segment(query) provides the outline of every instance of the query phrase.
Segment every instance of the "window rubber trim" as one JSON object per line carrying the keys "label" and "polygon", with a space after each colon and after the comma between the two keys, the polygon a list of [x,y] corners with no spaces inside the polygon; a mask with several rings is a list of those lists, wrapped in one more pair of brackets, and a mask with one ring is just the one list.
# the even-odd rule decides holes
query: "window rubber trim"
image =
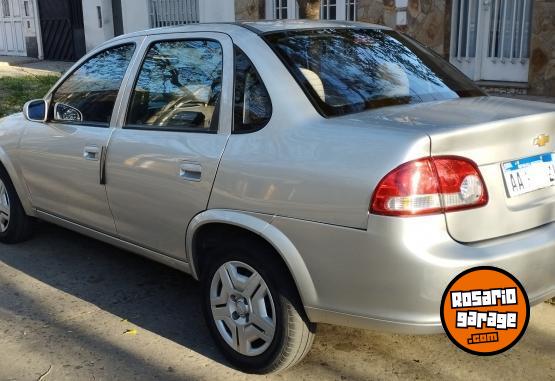
{"label": "window rubber trim", "polygon": [[123,80],[128,71],[133,58],[137,51],[137,43],[134,41],[127,41],[120,44],[113,45],[99,51],[86,59],[78,66],[69,72],[64,74],[65,77],[63,81],[54,88],[50,90],[47,95],[50,100],[49,103],[48,115],[53,117],[47,119],[46,123],[53,123],[69,125],[76,125],[92,127],[109,128],[114,115],[115,107],[115,103],[110,117],[110,121],[105,127],[103,124],[93,123],[76,123],[69,121],[58,121],[53,119],[54,105],[54,97],[58,89],[76,72],[81,68],[90,60],[96,57],[102,53],[112,49],[116,49],[125,46],[133,45],[133,50],[129,64],[128,64],[118,90],[117,91],[116,99],[122,89]]}
{"label": "window rubber trim", "polygon": [[[176,128],[158,127],[147,125],[139,125],[128,124],[127,120],[133,99],[133,94],[136,88],[137,84],[139,78],[146,59],[150,50],[154,45],[165,42],[186,41],[209,41],[218,43],[222,52],[223,57],[224,50],[221,42],[216,39],[210,38],[170,38],[168,39],[163,39],[152,41],[146,48],[135,76],[125,111],[125,116],[121,128],[123,130],[157,131],[163,132],[191,133],[218,134],[220,126],[218,121],[214,129],[210,129],[209,131],[199,131],[185,127],[181,130]],[[222,83],[225,79],[223,77],[223,58],[222,61]],[[221,108],[221,103],[219,98],[218,101],[218,108]],[[220,109],[213,111],[216,113],[220,114]]]}
{"label": "window rubber trim", "polygon": [[[355,28],[351,27],[334,27],[332,28],[310,28],[294,30],[289,30],[265,32],[259,35],[275,54],[295,80],[308,99],[319,114],[326,119],[341,117],[371,110],[381,109],[388,106],[408,104],[416,104],[414,103],[404,103],[392,104],[374,107],[366,107],[360,110],[355,109],[351,106],[345,106],[333,107],[320,100],[318,95],[307,80],[295,66],[292,62],[289,62],[285,56],[279,52],[277,48],[268,37],[273,36],[286,36],[291,33],[310,31],[331,30],[372,30],[381,31],[387,33],[397,33],[403,38],[407,40],[411,43],[421,48],[432,51],[436,57],[440,58],[457,71],[463,73],[430,48],[427,47],[405,34],[388,29],[368,27],[360,27]],[[483,93],[479,95],[465,96],[464,97],[472,97],[487,96],[487,94],[476,85],[474,91]],[[427,102],[418,102],[422,104]],[[463,97],[459,93],[459,97]]]}
{"label": "window rubber trim", "polygon": [[[261,130],[267,126],[270,122],[273,117],[274,113],[273,101],[267,87],[265,83],[261,77],[258,70],[250,58],[241,48],[235,44],[233,45],[234,49],[234,66],[233,89],[233,105],[232,126],[231,133],[235,135],[247,134],[257,132]],[[237,57],[237,51],[244,55],[248,60],[250,64],[254,69],[256,75],[258,79],[263,86],[268,96],[270,103],[270,115],[266,122],[262,124],[256,128],[243,131],[236,131],[235,118],[236,109],[235,106],[235,98],[237,82],[237,74],[238,72],[236,55]],[[243,99],[244,102],[244,96]]]}

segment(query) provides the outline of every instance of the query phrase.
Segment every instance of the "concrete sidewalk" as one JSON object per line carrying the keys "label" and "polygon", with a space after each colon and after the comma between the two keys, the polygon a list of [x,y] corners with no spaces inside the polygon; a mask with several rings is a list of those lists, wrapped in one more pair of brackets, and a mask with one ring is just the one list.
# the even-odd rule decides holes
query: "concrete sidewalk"
{"label": "concrete sidewalk", "polygon": [[74,63],[74,62],[40,60],[32,58],[24,57],[0,56],[0,77],[8,77],[29,76],[27,75],[37,76],[52,75],[59,76],[67,71]]}

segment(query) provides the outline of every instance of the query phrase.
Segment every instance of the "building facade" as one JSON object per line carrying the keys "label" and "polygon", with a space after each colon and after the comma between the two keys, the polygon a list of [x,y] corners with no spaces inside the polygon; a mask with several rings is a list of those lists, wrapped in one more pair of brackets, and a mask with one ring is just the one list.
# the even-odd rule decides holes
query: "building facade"
{"label": "building facade", "polygon": [[301,18],[362,21],[386,25],[408,34],[446,58],[471,78],[485,86],[515,92],[555,96],[555,1],[551,0],[0,0],[0,55],[22,55],[52,59],[73,60],[100,43],[117,35],[149,28],[203,22],[225,22],[270,19],[292,19]]}

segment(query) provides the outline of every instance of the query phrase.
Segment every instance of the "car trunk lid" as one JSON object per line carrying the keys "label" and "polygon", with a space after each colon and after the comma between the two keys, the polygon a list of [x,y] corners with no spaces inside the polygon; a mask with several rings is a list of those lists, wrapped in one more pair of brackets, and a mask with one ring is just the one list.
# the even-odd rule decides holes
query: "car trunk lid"
{"label": "car trunk lid", "polygon": [[[552,155],[555,160],[555,105],[495,97],[478,97],[411,105],[390,107],[372,111],[373,118],[394,120],[411,128],[420,128],[430,135],[432,156],[453,155],[469,158],[478,164],[489,193],[489,202],[485,207],[446,213],[445,218],[450,235],[456,240],[462,242],[474,242],[511,234],[530,229],[555,221],[555,186],[548,186],[519,195],[511,195],[507,185],[512,186],[504,176],[503,166],[509,167],[519,161],[522,166],[531,165],[531,161],[546,160]],[[550,181],[555,184],[555,168],[551,169]],[[526,175],[536,178],[538,176],[530,173]],[[535,158],[531,160],[521,160],[530,157]]]}

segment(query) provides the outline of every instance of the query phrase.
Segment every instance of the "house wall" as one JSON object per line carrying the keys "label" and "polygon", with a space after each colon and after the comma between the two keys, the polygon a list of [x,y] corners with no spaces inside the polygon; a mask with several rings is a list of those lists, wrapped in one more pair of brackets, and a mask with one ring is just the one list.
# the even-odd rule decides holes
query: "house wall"
{"label": "house wall", "polygon": [[529,79],[529,93],[534,95],[555,96],[555,1],[551,0],[535,0],[533,6],[531,53]]}
{"label": "house wall", "polygon": [[359,0],[357,8],[357,21],[359,21],[388,26],[394,28],[396,25],[395,21],[396,17],[396,8],[394,0]]}
{"label": "house wall", "polygon": [[199,0],[199,14],[200,22],[231,22],[235,21],[236,14],[235,10],[236,6],[235,2],[232,0]]}
{"label": "house wall", "polygon": [[320,6],[321,0],[298,0],[299,6],[299,14],[300,18],[315,19],[320,19]]}
{"label": "house wall", "polygon": [[[447,59],[449,55],[451,27],[451,13],[453,0],[359,0],[357,10],[357,20],[360,21],[385,25],[404,32],[430,47]],[[534,94],[555,96],[555,0],[533,0],[534,4],[529,81],[530,93]],[[201,22],[243,21],[262,19],[266,18],[266,0],[199,0],[199,14]],[[83,0],[83,7],[87,48],[88,50],[113,36],[113,27],[111,19],[111,0]],[[149,11],[149,0],[121,0],[122,8],[124,33],[150,28]],[[320,0],[298,0],[300,7],[298,16],[315,19],[319,18]],[[95,8],[99,3],[103,8],[104,27],[99,29]]]}
{"label": "house wall", "polygon": [[129,33],[144,30],[150,28],[150,19],[149,21],[150,14],[148,0],[121,0],[122,13],[123,17],[123,29],[124,33]]}
{"label": "house wall", "polygon": [[450,17],[452,0],[360,0],[357,11],[358,21],[361,21],[388,26],[406,33],[425,45],[433,49],[444,57],[448,57],[449,53],[450,29]]}
{"label": "house wall", "polygon": [[266,19],[265,12],[266,5],[264,0],[236,0],[235,7],[235,19],[238,21],[250,21],[262,19]]}
{"label": "house wall", "polygon": [[[114,37],[112,6],[111,0],[88,0],[82,2],[83,10],[83,16],[86,50],[89,51],[104,42]],[[97,7],[100,7],[102,15],[102,25],[100,26],[98,15]]]}
{"label": "house wall", "polygon": [[[23,0],[13,0],[4,4],[0,3],[1,8],[5,6],[9,8],[9,13],[5,15],[5,19],[0,17],[2,23],[0,25],[0,55],[9,55],[35,57],[40,57],[39,49],[37,37],[38,23],[38,14],[36,5],[36,1],[27,1],[27,14],[26,14]],[[3,12],[0,8],[0,16]]]}
{"label": "house wall", "polygon": [[451,14],[452,4],[451,0],[409,0],[406,9],[406,26],[399,26],[400,29],[423,44],[433,49],[439,54],[448,59],[449,55]]}
{"label": "house wall", "polygon": [[[450,16],[452,4],[452,0],[359,0],[357,8],[357,20],[376,24],[385,25],[405,32],[424,44],[430,47],[443,56],[448,57],[450,36]],[[235,13],[237,21],[265,19],[265,0],[235,0]],[[299,13],[307,18],[319,18],[320,0],[299,0],[300,9]]]}
{"label": "house wall", "polygon": [[42,59],[43,57],[42,47],[39,43],[40,29],[38,14],[38,9],[36,1],[29,1],[28,4],[29,9],[29,14],[25,15],[24,9],[22,9],[22,17],[26,50],[26,55],[29,57],[38,58]]}

